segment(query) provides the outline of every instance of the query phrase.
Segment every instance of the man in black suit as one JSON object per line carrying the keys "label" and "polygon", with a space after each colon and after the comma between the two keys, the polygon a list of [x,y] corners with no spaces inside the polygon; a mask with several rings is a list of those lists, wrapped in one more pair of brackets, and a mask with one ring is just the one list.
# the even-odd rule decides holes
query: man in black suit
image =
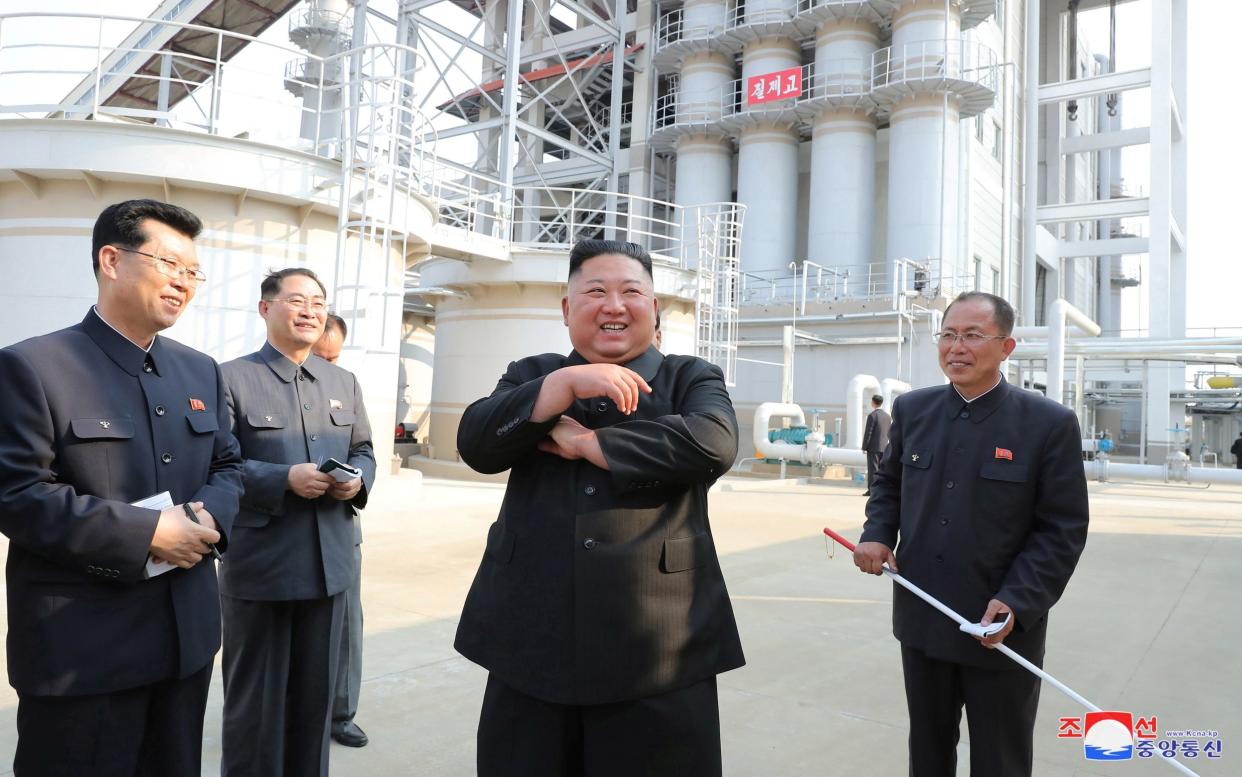
{"label": "man in black suit", "polygon": [[[202,229],[199,219],[182,208],[150,200],[133,200],[106,207],[94,226],[91,255],[99,289],[97,303],[79,324],[5,348],[0,357],[0,528],[10,539],[7,567],[9,680],[18,693],[18,742],[13,772],[20,777],[102,775],[121,777],[200,774],[203,717],[214,655],[221,643],[217,579],[208,543],[226,546],[242,486],[238,446],[229,431],[219,368],[210,357],[157,334],[177,321],[204,279],[193,241]],[[168,509],[138,507],[130,504],[166,492]],[[175,566],[156,577],[146,573],[151,556]]]}
{"label": "man in black suit", "polygon": [[884,451],[888,443],[888,438],[891,422],[889,414],[882,409],[883,397],[877,394],[872,396],[871,401],[873,409],[867,418],[862,443],[862,450],[866,452],[867,468],[867,489],[863,494],[870,496],[870,488]]}
{"label": "man in black suit", "polygon": [[[267,341],[259,351],[222,365],[231,421],[244,458],[245,487],[231,545],[220,570],[224,628],[224,710],[221,769],[223,777],[327,777],[329,738],[346,591],[356,580],[354,508],[364,508],[374,480],[375,467],[369,426],[359,386],[354,375],[311,354],[322,333],[327,312],[326,290],[311,270],[291,267],[266,276],[257,308],[267,327]],[[337,481],[318,466],[334,458],[361,471],[361,476]]]}
{"label": "man in black suit", "polygon": [[716,675],[745,663],[707,517],[707,488],[732,465],[737,449],[737,421],[719,368],[691,356],[664,356],[652,345],[657,308],[648,253],[633,243],[587,239],[573,247],[563,314],[574,349],[568,356],[545,354],[512,362],[493,393],[467,407],[459,426],[458,445],[463,460],[482,473],[511,471],[499,519],[489,530],[485,553],[461,615],[455,646],[464,656],[490,670],[477,734],[479,777],[720,777],[721,764]]}
{"label": "man in black suit", "polygon": [[1233,444],[1230,450],[1235,458],[1235,467],[1242,470],[1242,432],[1240,432],[1239,437]]}
{"label": "man in black suit", "polygon": [[[345,623],[342,634],[332,717],[332,738],[339,743],[351,747],[367,746],[369,740],[366,734],[354,721],[359,701],[362,662],[363,615],[361,605],[361,546],[362,540],[361,517],[355,510],[353,516],[355,565],[357,573],[345,596]],[[313,353],[331,364],[337,363],[348,332],[347,324],[339,315],[328,313],[324,331],[313,348]]]}
{"label": "man in black suit", "polygon": [[894,586],[894,633],[901,645],[910,724],[909,753],[911,777],[951,777],[955,772],[961,710],[966,707],[971,743],[971,774],[1011,777],[1031,774],[1033,729],[1040,687],[1038,679],[1000,653],[986,649],[1002,643],[1037,665],[1042,664],[1048,614],[1067,584],[1085,544],[1088,525],[1088,500],[1078,421],[1070,409],[1006,383],[998,368],[1015,347],[1013,307],[997,296],[970,291],[959,296],[947,309],[937,340],[941,367],[951,384],[916,390],[895,400],[888,452],[880,464],[866,509],[867,519],[853,559],[861,571],[878,575],[886,564],[956,611],[985,625],[1006,618],[1003,629],[986,639],[967,636],[950,620],[902,588]]}

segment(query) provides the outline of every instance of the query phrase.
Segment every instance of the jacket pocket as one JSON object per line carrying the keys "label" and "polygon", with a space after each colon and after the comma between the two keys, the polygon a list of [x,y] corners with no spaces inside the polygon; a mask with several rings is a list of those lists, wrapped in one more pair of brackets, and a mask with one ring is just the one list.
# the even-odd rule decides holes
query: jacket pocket
{"label": "jacket pocket", "polygon": [[710,535],[706,531],[692,536],[680,538],[672,538],[665,540],[661,560],[661,570],[666,573],[676,573],[696,568],[702,566],[715,556],[715,549]]}
{"label": "jacket pocket", "polygon": [[248,413],[246,417],[247,424],[251,427],[257,429],[282,429],[286,427],[288,422],[286,416],[280,414],[252,413]]}
{"label": "jacket pocket", "polygon": [[209,414],[204,412],[193,412],[186,416],[188,424],[193,431],[198,434],[205,434],[215,432],[219,430],[219,425],[217,417],[213,414]]}
{"label": "jacket pocket", "polygon": [[70,421],[70,427],[75,437],[81,440],[131,439],[134,435],[134,424],[132,418],[125,416],[106,418],[75,418]]}
{"label": "jacket pocket", "polygon": [[260,528],[265,526],[271,521],[271,516],[269,515],[246,509],[241,509],[236,515],[233,522],[234,527]]}
{"label": "jacket pocket", "polygon": [[1002,461],[985,461],[980,467],[980,476],[985,479],[1002,481],[1014,483],[1025,483],[1028,478],[1028,466],[1024,464],[1015,464]]}
{"label": "jacket pocket", "polygon": [[494,522],[489,529],[486,544],[486,552],[497,562],[503,564],[509,564],[514,553],[516,538],[501,522]]}
{"label": "jacket pocket", "polygon": [[355,423],[356,417],[355,411],[337,410],[332,410],[330,413],[332,423],[337,426],[351,426]]}
{"label": "jacket pocket", "polygon": [[910,451],[905,451],[902,456],[901,460],[904,465],[923,470],[927,469],[930,465],[932,461],[932,452]]}

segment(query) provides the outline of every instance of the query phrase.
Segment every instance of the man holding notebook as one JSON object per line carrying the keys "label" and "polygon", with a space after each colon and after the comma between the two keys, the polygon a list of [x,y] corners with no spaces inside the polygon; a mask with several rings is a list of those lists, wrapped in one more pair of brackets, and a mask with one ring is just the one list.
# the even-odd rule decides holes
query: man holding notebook
{"label": "man holding notebook", "polygon": [[359,385],[352,374],[312,354],[312,348],[323,333],[327,313],[326,290],[312,271],[292,267],[266,276],[257,308],[267,327],[267,342],[259,351],[222,365],[232,425],[244,459],[244,490],[234,532],[220,574],[224,627],[223,667],[225,694],[221,769],[223,777],[311,777],[328,774],[329,731],[344,613],[344,597],[355,578],[353,509],[364,507],[376,473],[370,431]]}
{"label": "man holding notebook", "polygon": [[[208,276],[193,244],[202,227],[200,219],[180,207],[151,200],[131,200],[106,207],[94,225],[91,250],[99,297],[79,324],[0,349],[0,529],[8,538],[8,678],[18,694],[15,773],[18,777],[96,775],[197,775],[201,772],[202,725],[214,656],[220,645],[219,597],[209,544],[226,549],[242,485],[238,446],[230,434],[219,367],[210,357],[159,334],[177,321]],[[151,577],[146,567],[153,556],[164,562],[165,572]]]}

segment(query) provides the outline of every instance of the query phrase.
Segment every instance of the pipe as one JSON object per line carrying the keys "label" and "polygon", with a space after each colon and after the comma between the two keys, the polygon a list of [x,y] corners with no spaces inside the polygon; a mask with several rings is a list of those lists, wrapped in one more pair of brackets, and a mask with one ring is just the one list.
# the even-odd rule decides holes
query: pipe
{"label": "pipe", "polygon": [[818,440],[799,445],[783,441],[771,441],[768,437],[768,426],[771,418],[792,418],[795,425],[805,425],[805,417],[801,408],[794,403],[760,403],[755,412],[752,439],[755,449],[761,456],[786,461],[797,461],[804,464],[837,464],[862,467],[866,466],[866,454],[862,451],[827,446]]}
{"label": "pipe", "polygon": [[846,432],[847,440],[843,447],[855,450],[861,449],[864,427],[864,417],[872,395],[880,393],[882,384],[873,376],[864,374],[856,374],[850,381],[847,387],[846,410]]}
{"label": "pipe", "polygon": [[1103,456],[1083,463],[1086,476],[1100,482],[1107,482],[1115,478],[1134,481],[1156,481],[1169,483],[1180,482],[1191,484],[1203,483],[1208,484],[1242,485],[1242,470],[1221,468],[1195,467],[1188,466],[1189,458],[1183,453],[1176,452],[1170,456],[1169,463],[1162,465],[1116,463]]}
{"label": "pipe", "polygon": [[1046,389],[1046,396],[1060,404],[1064,404],[1064,361],[1066,346],[1066,330],[1067,322],[1071,322],[1079,329],[1094,337],[1099,336],[1101,328],[1085,314],[1062,297],[1053,301],[1049,309],[1049,338]]}
{"label": "pipe", "polygon": [[[768,439],[769,425],[771,418],[791,418],[795,426],[805,426],[805,416],[800,406],[790,403],[780,403],[766,402],[759,404],[755,411],[752,436],[755,449],[769,458],[780,458],[780,456],[769,455],[768,448],[777,443],[773,443]],[[785,445],[789,443],[780,443]]]}
{"label": "pipe", "polygon": [[884,378],[880,384],[881,388],[880,392],[884,399],[882,408],[891,415],[893,403],[896,397],[912,390],[911,385],[906,382],[890,378]]}

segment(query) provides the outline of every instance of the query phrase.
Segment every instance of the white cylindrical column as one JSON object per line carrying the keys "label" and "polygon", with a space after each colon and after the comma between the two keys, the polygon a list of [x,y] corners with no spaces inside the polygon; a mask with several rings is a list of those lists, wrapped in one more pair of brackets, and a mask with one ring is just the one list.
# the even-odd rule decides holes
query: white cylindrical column
{"label": "white cylindrical column", "polygon": [[685,39],[693,39],[704,38],[719,34],[724,30],[727,17],[727,5],[717,0],[687,0],[682,9],[682,30],[680,38]]}
{"label": "white cylindrical column", "polygon": [[[849,268],[852,278],[864,278],[872,257],[872,228],[874,217],[876,130],[874,117],[861,107],[835,107],[828,103],[813,122],[808,229],[808,259],[822,265]],[[813,94],[827,101],[834,95],[850,95],[859,93],[872,56],[878,46],[878,32],[874,25],[862,20],[828,21],[818,29]]]}
{"label": "white cylindrical column", "polygon": [[[746,227],[743,231],[740,253],[741,269],[748,272],[783,271],[795,257],[798,174],[798,133],[788,122],[768,122],[760,120],[741,131],[739,141],[737,202],[747,206]],[[750,77],[801,66],[799,44],[786,38],[769,37],[756,40],[743,50],[742,90]]]}
{"label": "white cylindrical column", "polygon": [[[679,138],[676,145],[675,203],[686,208],[707,203],[731,201],[733,192],[732,143],[723,133],[697,132]],[[734,74],[732,59],[723,54],[715,52],[701,52],[688,55],[682,62],[677,109],[679,122],[702,124],[720,120]],[[691,267],[697,263],[697,210],[682,210],[682,240],[686,247],[686,258]]]}
{"label": "white cylindrical column", "polygon": [[[957,276],[964,271],[958,267],[958,136],[959,118],[957,98],[948,92],[918,92],[892,106],[890,115],[887,238],[887,254],[890,262],[901,258],[939,263],[941,276]],[[894,17],[890,63],[894,80],[906,79],[913,85],[925,82],[928,71],[960,70],[960,64],[948,60],[960,57],[958,5],[937,0],[919,0],[904,4]]]}

